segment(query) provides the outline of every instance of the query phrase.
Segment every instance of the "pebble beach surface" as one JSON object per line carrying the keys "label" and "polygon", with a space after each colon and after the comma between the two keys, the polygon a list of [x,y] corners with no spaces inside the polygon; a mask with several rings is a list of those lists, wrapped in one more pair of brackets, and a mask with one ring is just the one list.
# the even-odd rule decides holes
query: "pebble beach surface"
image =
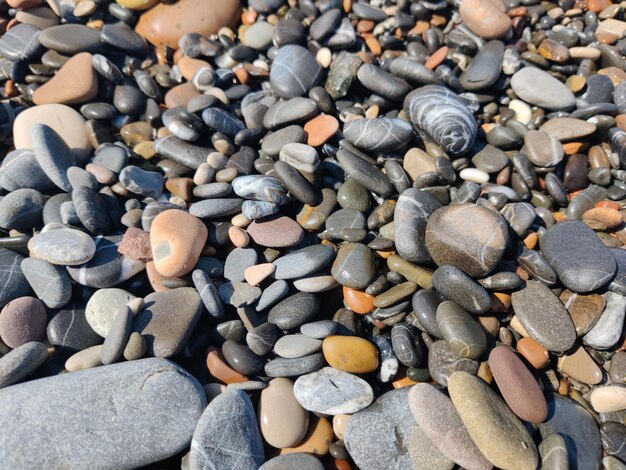
{"label": "pebble beach surface", "polygon": [[0,7],[0,470],[63,469],[299,470],[626,470],[626,45],[626,4],[602,0],[153,0],[6,0]]}

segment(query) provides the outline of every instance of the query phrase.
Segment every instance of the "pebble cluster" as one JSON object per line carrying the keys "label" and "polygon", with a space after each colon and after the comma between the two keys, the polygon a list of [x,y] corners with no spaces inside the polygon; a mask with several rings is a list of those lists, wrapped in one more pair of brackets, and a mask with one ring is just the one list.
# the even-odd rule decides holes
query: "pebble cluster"
{"label": "pebble cluster", "polygon": [[351,470],[626,469],[626,83],[626,4],[602,0],[247,0],[46,0],[6,0],[0,8],[0,469],[76,469]]}

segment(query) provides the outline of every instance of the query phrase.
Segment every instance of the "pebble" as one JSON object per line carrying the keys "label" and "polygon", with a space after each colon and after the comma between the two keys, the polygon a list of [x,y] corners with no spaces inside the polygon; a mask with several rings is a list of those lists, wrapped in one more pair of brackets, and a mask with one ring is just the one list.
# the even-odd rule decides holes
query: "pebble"
{"label": "pebble", "polygon": [[271,217],[255,220],[247,227],[247,232],[253,241],[259,245],[272,248],[280,248],[291,247],[299,244],[304,239],[304,232],[300,226],[290,218],[283,216]]}
{"label": "pebble", "polygon": [[511,20],[504,12],[505,8],[503,4],[496,0],[489,0],[485,2],[481,2],[477,0],[464,1],[464,5],[462,2],[459,12],[464,23],[472,32],[485,39],[489,39],[501,37],[507,33],[511,27]]}
{"label": "pebble", "polygon": [[565,308],[558,298],[543,284],[537,281],[529,280],[523,289],[512,293],[511,299],[513,310],[524,328],[533,339],[548,350],[562,353],[570,349],[576,340],[576,331],[571,319]]}
{"label": "pebble", "polygon": [[374,259],[371,250],[366,246],[360,243],[346,243],[339,248],[334,262],[331,269],[332,275],[339,284],[347,287],[359,289],[364,289],[373,281],[375,274],[375,270]]}
{"label": "pebble", "polygon": [[463,468],[479,470],[491,468],[491,464],[477,448],[456,411],[452,402],[448,396],[431,384],[420,383],[412,386],[408,396],[409,407],[419,427],[435,446],[448,458]]}
{"label": "pebble", "polygon": [[616,270],[615,260],[608,249],[588,226],[578,221],[568,221],[561,224],[555,225],[546,232],[540,241],[541,250],[544,257],[556,272],[560,280],[566,287],[575,292],[587,292],[592,291],[608,283],[615,274]]}
{"label": "pebble", "polygon": [[258,407],[258,416],[260,431],[265,441],[274,447],[281,449],[293,446],[302,441],[307,431],[309,423],[309,413],[298,402],[294,393],[294,384],[290,379],[280,377],[270,380],[267,387],[261,391]]}
{"label": "pebble", "polygon": [[224,468],[233,468],[240,466],[247,468],[259,468],[265,460],[262,440],[258,428],[253,405],[245,391],[239,390],[228,390],[212,400],[203,412],[198,421],[193,434],[189,456],[189,469],[199,469],[217,465]]}
{"label": "pebble", "polygon": [[119,309],[113,318],[109,329],[106,335],[102,348],[100,358],[102,364],[111,364],[117,361],[123,354],[132,331],[132,325],[134,313],[130,307],[126,306]]}
{"label": "pebble", "polygon": [[39,233],[29,240],[28,247],[33,256],[55,265],[76,266],[87,262],[92,259],[96,252],[96,245],[93,239],[85,233],[72,228],[60,228]]}
{"label": "pebble", "polygon": [[555,433],[547,435],[541,442],[538,447],[541,457],[541,466],[547,468],[564,469],[569,467],[567,448],[565,443],[565,439],[560,435]]}
{"label": "pebble", "polygon": [[388,197],[393,191],[393,187],[387,176],[379,169],[357,155],[348,150],[340,149],[337,154],[337,158],[343,170],[352,178],[353,178],[369,190],[383,197]]}
{"label": "pebble", "polygon": [[573,350],[562,356],[558,360],[557,365],[557,369],[561,372],[573,378],[578,381],[588,384],[594,385],[600,383],[603,374],[601,370],[584,348],[580,346],[576,346]]}
{"label": "pebble", "polygon": [[487,345],[487,340],[485,335],[479,324],[475,322],[471,316],[454,302],[446,301],[440,304],[437,308],[436,319],[439,331],[456,355],[462,358],[477,359],[485,352]]}
{"label": "pebble", "polygon": [[363,338],[335,335],[325,337],[322,344],[322,348],[325,359],[331,367],[339,370],[356,374],[360,374],[372,372],[378,368],[379,363],[377,350],[373,344]]}
{"label": "pebble", "polygon": [[136,297],[134,295],[122,289],[116,288],[102,289],[95,292],[90,298],[86,305],[85,314],[88,322],[95,332],[104,338],[106,338],[118,311]]}
{"label": "pebble", "polygon": [[272,67],[270,73],[270,83],[273,89],[280,97],[288,99],[304,95],[320,81],[322,73],[322,69],[311,53],[303,47],[295,44],[290,44],[280,48],[272,63]]}
{"label": "pebble", "polygon": [[53,104],[61,104],[72,105],[85,103],[95,98],[98,92],[98,82],[96,72],[92,66],[92,55],[86,51],[75,55],[65,63],[53,78],[37,89],[33,95],[33,101],[36,105]]}
{"label": "pebble", "polygon": [[404,109],[417,131],[429,138],[439,145],[448,153],[454,156],[461,155],[467,152],[474,142],[477,132],[476,122],[470,111],[463,101],[447,88],[437,85],[428,85],[417,89],[408,94],[404,101]]}
{"label": "pebble", "polygon": [[274,324],[283,330],[292,330],[300,327],[315,317],[320,309],[320,303],[318,298],[313,294],[300,292],[292,295],[283,300],[274,306],[270,311],[268,315],[268,321]]}
{"label": "pebble", "polygon": [[432,196],[427,192],[412,188],[409,188],[400,195],[394,210],[394,237],[395,245],[399,255],[408,261],[416,263],[422,263],[430,261],[430,255],[425,245],[425,235],[427,219],[433,212],[441,207],[441,204]]}
{"label": "pebble", "polygon": [[368,150],[374,152],[383,152],[392,151],[405,146],[409,143],[413,136],[413,131],[412,127],[408,122],[395,118],[378,118],[374,119],[358,119],[346,122],[343,129],[344,138],[357,147],[363,150]]}
{"label": "pebble", "polygon": [[475,204],[467,203],[450,206],[446,206],[436,210],[430,217],[427,222],[425,239],[427,248],[431,256],[437,265],[452,265],[472,276],[481,277],[486,275],[493,270],[502,257],[509,242],[508,228],[505,220],[495,212]]}
{"label": "pebble", "polygon": [[448,385],[449,393],[455,408],[472,439],[481,452],[494,466],[502,468],[535,468],[538,464],[539,457],[536,445],[523,425],[501,398],[496,395],[481,379],[459,370],[451,376]]}
{"label": "pebble", "polygon": [[72,301],[66,305],[53,316],[47,325],[46,332],[47,338],[51,345],[62,352],[67,353],[73,353],[102,343],[102,337],[95,332],[89,324],[86,318],[85,313],[86,302],[82,301]]}
{"label": "pebble", "polygon": [[44,363],[48,357],[48,349],[42,342],[28,342],[14,349],[0,358],[0,389],[7,387],[16,383],[27,377]]}
{"label": "pebble", "polygon": [[362,379],[352,374],[330,367],[324,367],[318,371],[299,377],[294,384],[293,393],[302,407],[309,411],[326,415],[338,415],[355,413],[369,406],[375,398],[371,386]]}
{"label": "pebble", "polygon": [[489,353],[489,366],[500,391],[510,408],[520,419],[535,423],[543,422],[547,417],[547,404],[541,389],[536,380],[518,356],[507,348],[499,345]]}
{"label": "pebble", "polygon": [[594,410],[599,413],[609,413],[622,410],[626,408],[626,387],[615,385],[609,385],[596,388],[590,393],[590,402]]}
{"label": "pebble", "polygon": [[626,312],[626,297],[613,292],[606,292],[603,296],[606,302],[606,307],[598,320],[595,324],[583,337],[584,344],[598,350],[603,350],[608,349],[616,345],[620,338]]}
{"label": "pebble", "polygon": [[[0,391],[0,402],[12,403],[1,407],[0,422],[8,434],[2,445],[3,461],[14,467],[71,466],[86,466],[137,467],[175,455],[188,444],[197,421],[206,404],[202,388],[194,378],[177,365],[166,360],[153,358],[61,375],[27,383]],[[106,434],[81,435],[81,430],[91,422],[98,422],[108,430]],[[172,413],[172,418],[165,423],[158,418],[162,412]],[[43,420],[50,424],[46,429],[36,426]],[[56,443],[53,447],[42,446],[42,442]],[[70,402],[83,404],[78,408],[71,406]],[[67,439],[80,434],[80,439]],[[149,380],[150,387],[144,387]]]}
{"label": "pebble", "polygon": [[5,344],[11,348],[16,348],[30,342],[43,340],[44,339],[47,320],[47,314],[45,306],[39,299],[32,297],[19,297],[10,301],[4,306],[0,312],[0,337]]}
{"label": "pebble", "polygon": [[479,284],[474,281],[461,270],[453,266],[447,265],[443,265],[434,271],[432,279],[433,287],[444,297],[454,302],[464,309],[473,314],[481,314],[487,312],[491,306],[491,299],[487,291]]}
{"label": "pebble", "polygon": [[278,356],[286,358],[299,358],[319,351],[322,347],[322,342],[318,339],[312,338],[302,334],[293,334],[284,336],[274,343],[274,351]]}
{"label": "pebble", "polygon": [[575,96],[564,84],[540,69],[535,67],[524,67],[511,77],[511,86],[516,95],[523,100],[530,104],[540,106],[549,110],[561,110],[571,108],[575,105]]}

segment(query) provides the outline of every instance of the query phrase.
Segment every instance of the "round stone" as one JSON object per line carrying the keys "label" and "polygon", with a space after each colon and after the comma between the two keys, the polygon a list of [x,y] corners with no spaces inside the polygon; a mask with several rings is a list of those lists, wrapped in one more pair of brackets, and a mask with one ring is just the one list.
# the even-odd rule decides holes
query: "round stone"
{"label": "round stone", "polygon": [[136,297],[132,294],[122,289],[116,288],[110,288],[108,289],[101,289],[95,292],[89,300],[85,309],[85,315],[89,324],[93,329],[97,333],[105,339],[116,315],[119,310],[125,307],[127,303]]}
{"label": "round stone", "polygon": [[11,348],[16,348],[32,341],[39,341],[44,338],[47,321],[47,315],[45,306],[41,301],[33,297],[19,297],[6,304],[0,312],[0,337],[5,344]]}
{"label": "round stone", "polygon": [[334,335],[326,337],[323,341],[322,346],[324,357],[330,366],[336,369],[347,372],[360,374],[375,371],[379,363],[376,347],[370,342],[365,339],[351,336],[344,336]]}

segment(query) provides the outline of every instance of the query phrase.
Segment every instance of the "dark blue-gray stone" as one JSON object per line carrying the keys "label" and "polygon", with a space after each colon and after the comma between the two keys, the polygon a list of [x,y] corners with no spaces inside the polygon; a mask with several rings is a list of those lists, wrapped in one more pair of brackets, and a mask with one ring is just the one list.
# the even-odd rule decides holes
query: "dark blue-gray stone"
{"label": "dark blue-gray stone", "polygon": [[346,139],[358,148],[366,151],[377,152],[390,152],[394,151],[398,152],[405,147],[410,142],[414,135],[413,129],[410,123],[397,118],[384,118],[366,119],[358,119],[349,121],[344,124],[343,134]]}
{"label": "dark blue-gray stone", "polygon": [[12,61],[28,60],[35,57],[44,49],[39,40],[40,29],[35,26],[25,23],[19,23],[7,31],[0,39],[0,54],[6,58]]}
{"label": "dark blue-gray stone", "polygon": [[394,211],[394,233],[395,245],[398,252],[405,260],[420,264],[431,262],[431,258],[425,243],[425,235],[427,219],[434,211],[441,207],[440,202],[428,193],[419,189],[409,188],[403,192],[398,199]]}
{"label": "dark blue-gray stone", "polygon": [[270,84],[277,95],[283,98],[291,98],[304,95],[320,81],[322,74],[322,70],[320,65],[312,54],[305,48],[301,46],[290,44],[280,48],[272,64],[270,72]]}

